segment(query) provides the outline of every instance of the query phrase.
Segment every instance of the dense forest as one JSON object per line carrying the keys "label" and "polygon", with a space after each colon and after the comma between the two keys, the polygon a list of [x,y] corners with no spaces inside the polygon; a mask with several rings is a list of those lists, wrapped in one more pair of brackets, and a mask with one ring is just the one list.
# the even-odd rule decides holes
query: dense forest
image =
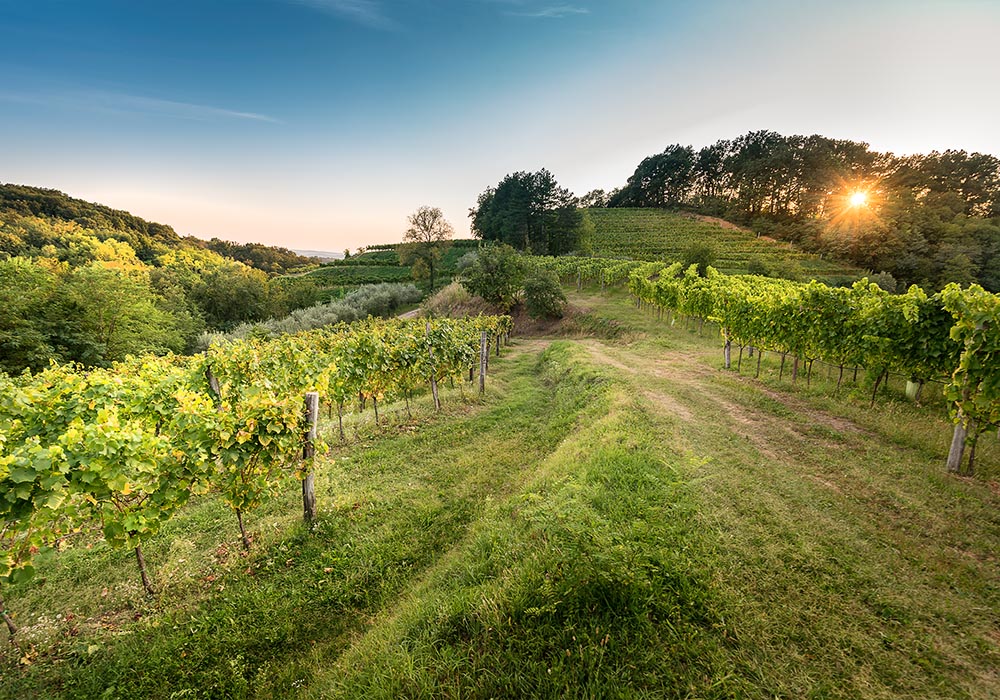
{"label": "dense forest", "polygon": [[0,370],[14,373],[46,366],[50,360],[78,362],[88,366],[103,366],[132,354],[169,351],[182,352],[193,348],[199,335],[206,330],[227,330],[237,325],[283,315],[318,301],[317,288],[312,281],[273,277],[275,273],[310,261],[286,250],[254,244],[243,245],[178,236],[169,226],[151,223],[130,214],[77,200],[55,191],[12,185],[0,186]]}
{"label": "dense forest", "polygon": [[809,251],[832,255],[864,268],[891,273],[902,287],[913,282],[936,289],[949,282],[979,283],[991,291],[1000,291],[1000,160],[992,155],[952,150],[905,157],[871,150],[868,144],[819,136],[785,136],[771,131],[757,131],[696,150],[690,146],[674,145],[644,159],[623,187],[611,193],[594,191],[580,200],[586,206],[683,208],[753,226],[757,233],[794,242]]}

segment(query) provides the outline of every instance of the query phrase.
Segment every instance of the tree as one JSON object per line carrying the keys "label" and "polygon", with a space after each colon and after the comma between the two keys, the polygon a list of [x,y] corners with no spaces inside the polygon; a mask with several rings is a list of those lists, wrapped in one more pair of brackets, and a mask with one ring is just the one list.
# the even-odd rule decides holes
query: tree
{"label": "tree", "polygon": [[695,155],[691,146],[672,145],[667,147],[662,153],[645,158],[640,164],[623,189],[609,200],[608,206],[669,207],[677,206],[688,199],[694,180]]}
{"label": "tree", "polygon": [[[417,270],[424,266],[428,272],[430,289],[434,289],[435,277],[435,266],[450,246],[454,231],[452,225],[444,218],[440,209],[436,207],[422,206],[413,214],[408,217],[409,227],[404,235],[404,244],[398,248],[399,259],[402,264],[413,264]],[[423,265],[416,265],[419,261]]]}
{"label": "tree", "polygon": [[535,173],[519,172],[507,175],[495,188],[489,188],[479,196],[476,208],[470,211],[473,233],[482,240],[505,243],[516,248],[538,254],[560,255],[577,249],[583,217],[577,206],[579,202],[567,189],[560,187],[551,173],[543,169]]}
{"label": "tree", "polygon": [[521,290],[526,270],[524,260],[511,246],[504,244],[487,244],[480,249],[477,258],[465,271],[461,280],[462,285],[471,293],[479,296],[488,302],[497,304],[508,310],[512,306]]}

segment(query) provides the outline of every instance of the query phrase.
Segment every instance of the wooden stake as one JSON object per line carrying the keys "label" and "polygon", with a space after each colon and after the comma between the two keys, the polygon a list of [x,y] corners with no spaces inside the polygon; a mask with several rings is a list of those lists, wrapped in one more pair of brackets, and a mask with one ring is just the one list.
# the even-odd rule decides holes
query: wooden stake
{"label": "wooden stake", "polygon": [[[435,408],[435,410],[441,410],[441,405],[438,390],[436,376],[436,371],[434,363],[433,349],[428,342],[428,348],[431,370],[431,374],[430,381]],[[431,327],[429,321],[426,321],[425,332],[429,341]]]}
{"label": "wooden stake", "polygon": [[961,409],[958,410],[958,420],[954,428],[953,436],[946,464],[948,471],[952,473],[960,473],[964,454],[967,430],[963,413]]}
{"label": "wooden stake", "polygon": [[316,504],[314,474],[312,464],[315,454],[315,442],[317,438],[317,432],[319,397],[318,392],[307,392],[305,396],[305,418],[308,431],[303,446],[303,459],[306,463],[307,472],[302,482],[303,510],[304,519],[305,523],[311,523],[316,518]]}
{"label": "wooden stake", "polygon": [[485,391],[485,384],[486,374],[488,367],[488,363],[489,349],[487,335],[484,330],[481,334],[480,361],[480,375],[479,389],[481,396]]}

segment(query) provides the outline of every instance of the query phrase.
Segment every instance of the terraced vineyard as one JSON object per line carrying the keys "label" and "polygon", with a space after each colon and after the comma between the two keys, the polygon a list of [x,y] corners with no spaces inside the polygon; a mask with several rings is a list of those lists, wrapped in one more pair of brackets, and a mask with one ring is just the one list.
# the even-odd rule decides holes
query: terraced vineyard
{"label": "terraced vineyard", "polygon": [[597,208],[587,210],[595,229],[592,245],[594,255],[608,257],[626,257],[639,260],[681,260],[686,250],[694,244],[709,243],[718,255],[714,267],[728,274],[740,274],[751,272],[751,262],[756,260],[768,270],[792,272],[806,279],[814,278],[829,283],[842,283],[861,277],[863,271],[804,252],[789,244],[755,237],[753,233],[735,227],[727,228],[719,224],[664,210],[643,208],[622,208],[610,209]]}
{"label": "terraced vineyard", "polygon": [[[306,279],[313,280],[321,288],[341,291],[354,286],[387,282],[404,282],[413,280],[412,267],[400,264],[395,244],[373,247],[355,256],[342,260],[332,261],[305,275]],[[454,273],[456,263],[459,258],[477,245],[479,241],[463,240],[456,240],[443,256],[437,274],[442,282],[446,282]]]}

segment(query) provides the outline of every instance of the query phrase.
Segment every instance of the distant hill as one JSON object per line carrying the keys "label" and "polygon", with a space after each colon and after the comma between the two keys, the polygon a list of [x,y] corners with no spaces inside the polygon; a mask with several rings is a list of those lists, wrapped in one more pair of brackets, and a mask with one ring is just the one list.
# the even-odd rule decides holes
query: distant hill
{"label": "distant hill", "polygon": [[315,250],[308,250],[292,249],[292,252],[304,257],[311,258],[316,258],[320,260],[339,260],[344,258],[343,252],[338,252]]}
{"label": "distant hill", "polygon": [[[413,281],[413,267],[400,263],[398,251],[400,243],[368,245],[363,252],[345,259],[341,258],[321,263],[320,267],[303,275],[296,275],[292,278],[314,282],[324,293],[333,298],[347,289],[364,284]],[[455,239],[440,261],[440,280],[445,281],[454,275],[457,262],[465,254],[476,248],[480,242],[473,239]]]}
{"label": "distant hill", "polygon": [[753,232],[720,219],[651,208],[591,208],[586,211],[594,228],[591,244],[594,254],[599,256],[672,261],[682,260],[686,251],[696,244],[707,244],[713,249],[716,259],[714,266],[721,271],[730,274],[754,273],[808,280],[814,278],[824,282],[842,284],[863,275],[863,271],[836,261],[822,259],[817,255],[801,251],[789,243],[756,236]]}
{"label": "distant hill", "polygon": [[[74,198],[57,190],[14,184],[0,184],[0,219],[5,214],[21,217],[35,217],[52,222],[73,222],[100,240],[112,239],[128,243],[135,251],[137,257],[144,262],[151,262],[158,256],[170,250],[197,248],[209,250],[270,273],[281,273],[316,262],[287,249],[255,243],[241,244],[214,238],[208,241],[191,236],[179,236],[171,226],[147,221],[128,212]],[[28,226],[29,230],[21,235],[8,231],[0,239],[0,250],[10,255],[29,255],[47,245],[62,247],[58,226],[44,231],[38,227]]]}

